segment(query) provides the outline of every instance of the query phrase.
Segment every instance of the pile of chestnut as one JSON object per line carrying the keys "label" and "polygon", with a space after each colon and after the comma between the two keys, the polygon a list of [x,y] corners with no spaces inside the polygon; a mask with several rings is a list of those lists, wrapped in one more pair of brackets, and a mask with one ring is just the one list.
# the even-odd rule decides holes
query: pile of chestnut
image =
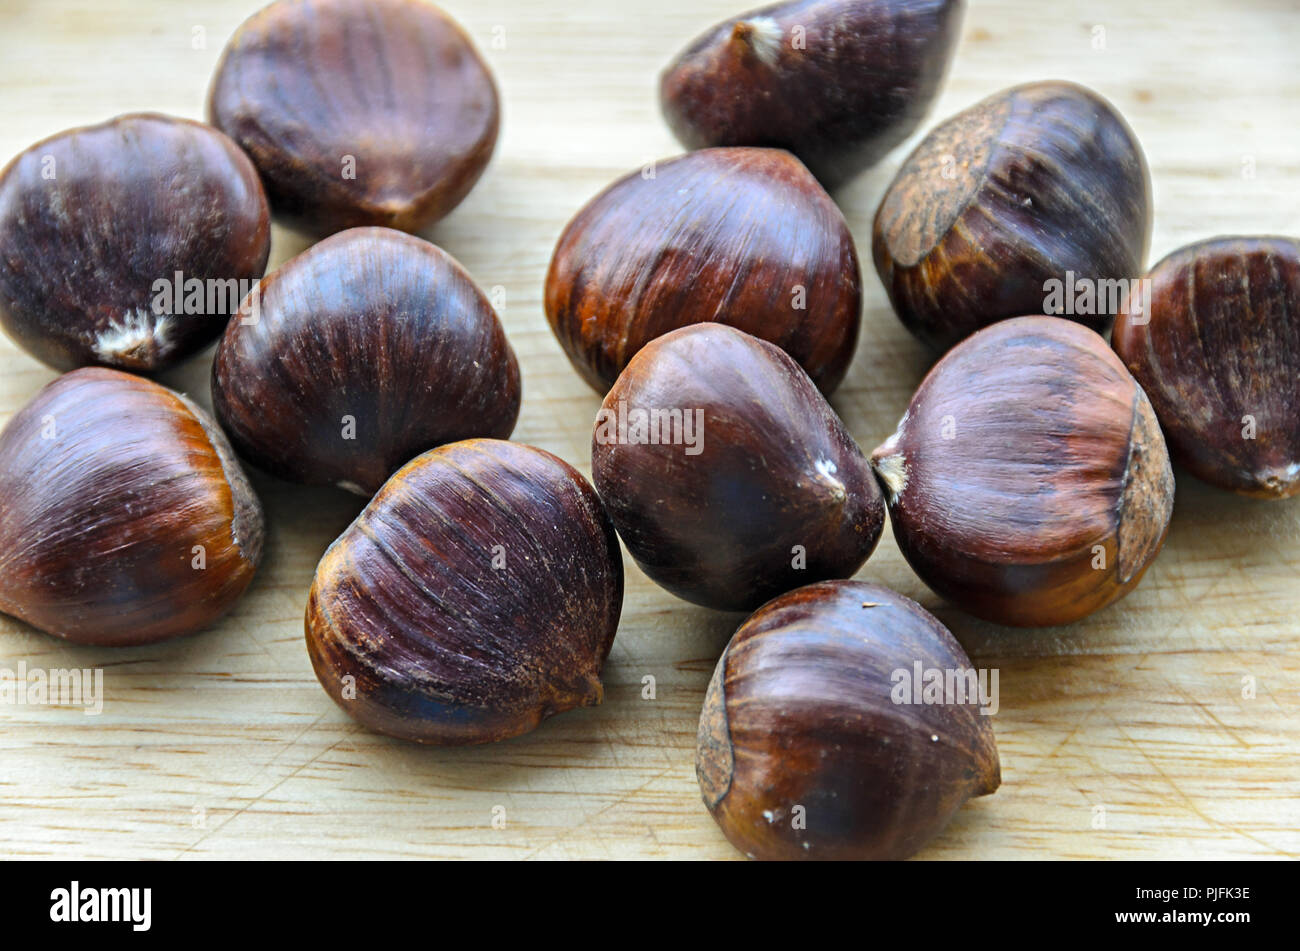
{"label": "pile of chestnut", "polygon": [[[880,159],[918,128],[940,88],[960,32],[963,0],[790,0],[718,25],[685,49],[661,77],[662,110],[689,153],[622,177],[580,210],[560,235],[545,282],[545,316],[577,372],[605,398],[592,434],[592,484],[557,456],[509,440],[521,405],[520,367],[490,302],[452,256],[414,235],[456,207],[483,173],[498,136],[498,97],[491,74],[458,25],[424,0],[280,0],[248,19],[227,45],[211,88],[208,124],[142,113],[58,134],[23,151],[0,175],[0,325],[23,349],[64,374],[35,395],[0,432],[0,609],[52,635],[94,645],[142,644],[193,632],[224,614],[248,586],[263,551],[263,513],[239,460],[289,481],[337,485],[370,501],[321,558],[305,611],[308,654],[324,689],[356,720],[384,734],[435,744],[483,743],[526,733],[550,715],[602,700],[600,673],[618,628],[624,584],[620,538],[646,575],[677,596],[715,609],[751,612],[721,656],[703,702],[696,765],[704,800],[730,841],[763,858],[904,858],[924,846],[968,798],[994,792],[1001,778],[993,732],[977,697],[897,703],[894,671],[970,672],[971,662],[946,627],[907,597],[851,578],[877,547],[887,512],[903,556],[929,588],[972,615],[1008,625],[1063,625],[1103,608],[1132,590],[1161,548],[1174,504],[1171,456],[1197,477],[1234,491],[1273,499],[1300,493],[1300,241],[1277,237],[1218,238],[1175,251],[1143,277],[1152,217],[1149,174],[1138,140],[1110,103],[1077,84],[1039,81],[996,93],[935,127],[904,162],[875,214],[871,256],[898,318],[941,357],[921,383],[893,434],[866,456],[828,403],[856,348],[862,304],[860,260],[831,190]],[[213,344],[212,414],[147,378]],[[323,239],[267,276],[271,214]]]}

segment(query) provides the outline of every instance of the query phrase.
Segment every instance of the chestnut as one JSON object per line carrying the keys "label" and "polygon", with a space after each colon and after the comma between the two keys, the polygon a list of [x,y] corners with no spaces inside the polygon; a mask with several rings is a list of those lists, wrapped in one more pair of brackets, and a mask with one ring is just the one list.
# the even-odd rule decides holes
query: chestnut
{"label": "chestnut", "polygon": [[334,485],[369,497],[398,467],[426,449],[473,436],[509,437],[519,414],[521,390],[518,362],[492,306],[462,267],[440,248],[411,235],[385,228],[358,228],[332,235],[291,260],[261,281],[258,300],[249,299],[223,335],[213,363],[212,390],[215,414],[241,455],[267,471],[294,482]]}
{"label": "chestnut", "polygon": [[[709,685],[699,723],[697,773],[706,806],[732,844],[753,859],[890,860],[908,858],[940,833],[967,799],[993,793],[1000,786],[1000,764],[989,716],[993,698],[960,645],[940,622],[913,601],[881,586],[853,581],[827,581],[798,588],[764,605],[739,627],[719,660]],[[918,670],[927,683],[923,693],[911,679]],[[945,690],[929,690],[937,679]]]}
{"label": "chestnut", "polygon": [[838,208],[804,166],[787,151],[723,147],[694,152],[624,176],[587,204],[562,231],[546,277],[544,304],[548,320],[565,353],[583,378],[603,396],[637,352],[654,338],[682,326],[707,321],[725,323],[782,347],[827,394],[843,379],[856,343],[861,309],[860,269],[852,237]]}
{"label": "chestnut", "polygon": [[251,581],[263,549],[263,519],[259,502],[217,425],[188,399],[148,380],[109,368],[79,368],[53,381],[21,408],[0,434],[0,610],[50,634],[83,644],[111,646],[144,644],[189,633],[209,625],[229,609]]}
{"label": "chestnut", "polygon": [[663,72],[660,83],[661,108],[677,138],[690,149],[711,146],[771,146],[785,148],[797,155],[829,190],[877,162],[918,127],[939,90],[958,39],[965,0],[787,0],[722,22],[695,40]]}
{"label": "chestnut", "polygon": [[0,326],[25,351],[58,371],[98,364],[146,373],[170,367],[206,346],[219,335],[251,284],[263,275],[269,254],[270,226],[266,199],[252,163],[224,134],[200,123],[153,114],[130,114],[99,124],[65,131],[35,144],[14,158],[0,175]]}
{"label": "chestnut", "polygon": [[329,695],[358,722],[380,733],[431,744],[454,745],[490,742],[525,733],[551,715],[602,701],[599,671],[612,646],[623,598],[623,571],[617,537],[593,489],[576,470],[550,453],[528,446],[491,439],[473,439],[447,445],[420,455],[397,472],[322,557],[310,592],[305,621],[307,645],[316,674]]}
{"label": "chestnut", "polygon": [[1009,625],[1036,626],[1070,623],[1108,605],[1135,587],[1163,544],[1173,507],[1174,483],[1169,457],[1153,408],[1142,389],[1100,336],[1079,324],[1056,317],[1026,316],[995,323],[950,350],[925,377],[895,433],[872,454],[872,463],[883,485],[898,546],[917,575],[939,595],[977,617]]}
{"label": "chestnut", "polygon": [[680,598],[713,608],[749,611],[776,595],[812,581],[852,576],[874,550],[883,528],[884,505],[867,459],[809,378],[780,348],[725,325],[708,322],[681,328],[652,341],[635,356],[607,396],[596,420],[592,448],[593,481],[618,531],[634,559],[650,578]]}
{"label": "chestnut", "polygon": [[322,235],[356,226],[377,225],[415,232],[441,219],[463,200],[481,176],[493,153],[499,126],[498,94],[489,70],[461,28],[439,8],[421,0],[278,0],[246,20],[226,46],[211,85],[209,119],[248,152],[262,177],[276,215],[300,230]]}
{"label": "chestnut", "polygon": [[1249,496],[1277,499],[1300,494],[1300,279],[1300,242],[1291,237],[1218,237],[1178,249],[1158,263],[1116,320],[1111,343],[1150,398],[1174,459],[1198,477],[1214,485]]}
{"label": "chestnut", "polygon": [[1141,276],[1151,229],[1151,193],[1148,169],[1138,141],[1114,106],[1089,89],[1067,82],[1036,82],[998,92],[935,127],[907,158],[881,201],[873,226],[873,259],[898,318],[912,333],[935,348],[944,349],[994,321],[1026,314],[1063,313],[1095,330],[1104,331],[1119,307],[1118,295],[1095,294],[1087,305],[1076,308],[1052,300],[1051,282],[1119,282]]}

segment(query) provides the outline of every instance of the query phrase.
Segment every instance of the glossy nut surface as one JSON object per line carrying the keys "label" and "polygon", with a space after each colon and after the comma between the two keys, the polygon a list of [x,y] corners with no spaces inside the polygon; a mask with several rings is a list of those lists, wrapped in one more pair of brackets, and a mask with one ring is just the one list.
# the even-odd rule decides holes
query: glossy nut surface
{"label": "glossy nut surface", "polygon": [[421,0],[278,0],[246,21],[226,46],[208,98],[210,119],[249,153],[262,176],[275,213],[300,229],[322,235],[356,226],[377,225],[415,232],[444,217],[466,197],[485,169],[495,147],[499,124],[498,96],[491,73],[461,28],[438,8]]}
{"label": "glossy nut surface", "polygon": [[1289,237],[1219,237],[1177,249],[1149,272],[1150,300],[1135,295],[1116,321],[1111,344],[1149,395],[1174,458],[1198,477],[1221,488],[1260,498],[1286,498],[1300,493],[1300,242]]}
{"label": "glossy nut surface", "polygon": [[602,701],[599,671],[611,648],[622,606],[623,574],[618,541],[594,491],[576,470],[546,451],[487,438],[458,442],[426,453],[400,469],[321,559],[309,597],[306,618],[307,647],[319,681],[344,710],[371,730],[424,743],[454,745],[489,742],[529,732],[548,716]]}
{"label": "glossy nut surface", "polygon": [[603,395],[639,350],[656,337],[683,326],[708,320],[728,324],[779,346],[792,356],[827,394],[842,380],[854,351],[861,311],[860,269],[852,238],[838,208],[799,160],[779,149],[708,149],[658,163],[620,179],[586,205],[565,228],[555,250],[545,284],[545,310],[553,331],[576,370]]}
{"label": "glossy nut surface", "polygon": [[[737,630],[715,669],[702,710],[697,749],[697,774],[706,806],[733,845],[752,858],[777,860],[903,859],[915,853],[941,831],[967,798],[992,794],[1000,784],[1000,764],[990,720],[981,710],[993,711],[967,655],[945,627],[914,602],[884,587],[852,581],[828,581],[796,589],[764,605]],[[962,676],[963,692],[920,703],[910,679],[919,668],[924,678],[933,670],[952,683]]]}
{"label": "glossy nut surface", "polygon": [[456,261],[435,245],[391,229],[361,228],[331,236],[280,267],[262,282],[258,302],[249,301],[230,323],[215,355],[212,383],[214,411],[241,455],[273,474],[297,482],[335,485],[365,495],[373,494],[397,468],[428,448],[474,436],[508,437],[514,428],[522,398],[518,361],[488,300]]}
{"label": "glossy nut surface", "polygon": [[919,577],[941,596],[974,615],[1003,624],[1034,626],[1069,623],[1108,605],[1134,588],[1163,544],[1173,506],[1174,481],[1163,437],[1147,396],[1100,336],[1074,322],[1042,316],[1014,318],[985,329],[951,350],[926,376],[894,435],[873,453],[872,461],[883,485],[898,546]]}
{"label": "glossy nut surface", "polygon": [[197,631],[224,614],[250,583],[263,549],[263,520],[260,505],[219,429],[200,409],[181,396],[148,380],[105,368],[84,368],[64,375],[45,387],[13,417],[0,435],[0,609],[44,631],[79,643],[110,646],[143,644]]}
{"label": "glossy nut surface", "polygon": [[[1048,282],[1133,280],[1141,276],[1151,229],[1150,181],[1145,159],[1136,138],[1114,107],[1091,90],[1065,82],[1040,82],[1014,87],[989,97],[937,126],[908,157],[884,196],[873,225],[873,259],[897,316],[913,334],[937,349],[945,349],[991,322],[1026,314],[1057,313]],[[1095,330],[1104,331],[1120,305],[1107,299],[1077,310],[1059,301],[1061,311]]]}
{"label": "glossy nut surface", "polygon": [[225,135],[200,123],[153,114],[131,114],[97,125],[68,130],[37,143],[13,159],[0,176],[0,324],[11,338],[34,357],[59,370],[97,364],[146,373],[166,368],[199,351],[219,335],[250,284],[263,275],[269,252],[270,228],[266,198],[251,162]]}

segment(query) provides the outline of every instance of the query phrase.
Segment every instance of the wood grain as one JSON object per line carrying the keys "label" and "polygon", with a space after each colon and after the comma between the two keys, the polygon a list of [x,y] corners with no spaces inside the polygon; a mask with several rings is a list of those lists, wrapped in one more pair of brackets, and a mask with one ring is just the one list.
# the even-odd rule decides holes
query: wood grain
{"label": "wood grain", "polygon": [[[0,856],[139,857],[736,858],[702,805],[692,768],[696,719],[714,661],[740,618],[689,606],[651,585],[629,560],[625,616],[606,671],[606,704],[556,718],[531,735],[488,748],[421,749],[364,733],[317,686],[303,645],[302,614],[316,558],[358,511],[360,502],[337,491],[304,489],[256,475],[270,521],[267,563],[248,596],[218,628],[173,644],[117,651],[73,648],[0,618],[0,667],[103,666],[106,698],[102,716],[56,707],[0,706]],[[936,611],[982,666],[1000,668],[1001,708],[995,719],[1004,780],[998,794],[970,803],[924,858],[1300,856],[1300,650],[1300,503],[1263,503],[1226,496],[1182,474],[1169,542],[1138,590],[1117,605],[1071,628],[1006,632],[942,605],[904,565],[889,534],[858,577],[887,584]],[[656,110],[656,74],[685,41],[742,6],[744,0],[576,0],[540,5],[517,0],[445,0],[486,56],[501,85],[504,123],[497,154],[478,188],[430,236],[459,259],[485,289],[504,288],[503,318],[524,370],[524,402],[516,438],[554,452],[586,471],[597,397],[570,368],[541,314],[542,281],[555,239],[575,209],[620,173],[679,151]],[[1119,106],[1142,141],[1153,172],[1156,215],[1151,261],[1190,240],[1227,232],[1300,234],[1300,79],[1293,52],[1300,14],[1291,1],[973,0],[949,83],[925,127],[996,90],[1027,79],[1066,78],[1092,86]],[[5,157],[58,130],[138,109],[201,117],[208,81],[223,42],[259,1],[11,0],[0,7],[0,152]],[[863,339],[834,405],[867,450],[890,434],[929,358],[898,323],[874,274],[867,270]],[[837,196],[862,252],[868,245],[875,206],[910,142]],[[6,420],[54,373],[0,340],[0,421]],[[209,353],[163,379],[207,404]],[[306,240],[277,228],[271,266],[304,249]],[[655,699],[644,699],[644,677],[655,677]]]}

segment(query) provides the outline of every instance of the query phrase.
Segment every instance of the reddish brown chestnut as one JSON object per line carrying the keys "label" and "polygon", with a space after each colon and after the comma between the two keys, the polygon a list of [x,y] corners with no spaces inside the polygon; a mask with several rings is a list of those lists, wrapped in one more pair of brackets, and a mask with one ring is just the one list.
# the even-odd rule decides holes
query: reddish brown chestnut
{"label": "reddish brown chestnut", "polygon": [[650,342],[630,363],[604,401],[593,434],[592,463],[594,483],[631,555],[650,578],[680,597],[707,607],[749,611],[775,595],[812,581],[851,576],[875,549],[884,522],[884,506],[867,461],[837,416],[797,364],[779,348],[723,324],[705,323],[682,328]]}
{"label": "reddish brown chestnut", "polygon": [[601,702],[600,669],[611,648],[621,609],[624,578],[617,538],[592,487],[568,464],[541,449],[489,439],[472,439],[431,450],[400,469],[320,560],[305,616],[307,644],[318,679],[340,706],[369,729],[401,738],[442,745],[484,743],[525,733],[553,714]]}
{"label": "reddish brown chestnut", "polygon": [[1286,498],[1300,491],[1300,241],[1282,237],[1221,237],[1183,247],[1159,262],[1116,321],[1112,346],[1149,395],[1174,458],[1201,479],[1223,488],[1259,498]]}
{"label": "reddish brown chestnut", "polygon": [[376,224],[414,232],[442,218],[462,201],[483,173],[495,146],[499,122],[498,96],[490,72],[461,28],[438,8],[421,0],[279,0],[245,21],[226,47],[213,82],[209,103],[210,120],[247,151],[261,173],[275,213],[301,229],[323,235],[356,226]]}
{"label": "reddish brown chestnut", "polygon": [[[916,603],[884,587],[852,581],[827,581],[794,590],[764,605],[737,630],[714,671],[701,714],[696,764],[704,801],[730,842],[753,859],[887,860],[908,858],[940,833],[966,799],[993,793],[1000,785],[1000,764],[989,716],[995,697],[950,632]],[[938,694],[918,692],[911,681],[918,669],[930,684],[936,671],[946,689]]]}
{"label": "reddish brown chestnut", "polygon": [[804,166],[786,151],[729,147],[692,153],[625,176],[588,203],[564,229],[554,253],[545,286],[545,309],[552,328],[574,367],[592,387],[603,395],[637,352],[653,339],[676,328],[705,321],[729,324],[783,348],[803,367],[824,394],[833,390],[844,376],[856,343],[861,305],[860,269],[852,238],[839,210]]}
{"label": "reddish brown chestnut", "polygon": [[223,134],[200,123],[153,114],[136,114],[61,133],[34,145],[16,157],[0,175],[0,325],[25,351],[60,371],[93,363],[148,373],[168,367],[202,349],[219,335],[250,285],[263,274],[269,251],[270,229],[266,199],[256,173],[246,156]]}
{"label": "reddish brown chestnut", "polygon": [[220,430],[202,410],[180,395],[147,380],[104,368],[83,368],[56,379],[26,404],[0,433],[0,610],[47,632],[80,643],[110,646],[142,644],[197,631],[223,615],[248,586],[261,555],[264,530],[260,505]]}
{"label": "reddish brown chestnut", "polygon": [[1026,314],[1063,313],[1101,332],[1119,308],[1121,296],[1094,295],[1091,306],[1076,308],[1052,300],[1052,282],[1118,282],[1141,276],[1151,228],[1150,181],[1144,157],[1136,138],[1116,109],[1096,93],[1069,82],[1039,82],[1012,88],[989,97],[936,127],[905,161],[881,203],[873,226],[873,258],[896,313],[908,329],[932,346],[944,349],[993,321]]}
{"label": "reddish brown chestnut", "polygon": [[895,433],[871,457],[885,490],[895,534],[903,555],[923,581],[942,596],[974,615],[1005,624],[1032,626],[1070,623],[1117,600],[1135,586],[1163,543],[1173,506],[1174,482],[1165,443],[1147,396],[1100,336],[1080,325],[1060,318],[1030,316],[999,322],[953,348],[925,377]]}
{"label": "reddish brown chestnut", "polygon": [[267,277],[229,325],[213,362],[212,392],[216,415],[242,456],[282,478],[305,483],[332,484],[366,495],[372,495],[398,467],[427,448],[473,436],[508,437],[516,422],[521,400],[520,367],[489,302],[456,260],[426,241],[388,228],[350,229],[320,242]]}
{"label": "reddish brown chestnut", "polygon": [[710,146],[775,146],[794,152],[827,188],[833,188],[873,164],[917,129],[938,92],[956,44],[964,7],[964,0],[787,0],[720,23],[694,41],[662,74],[660,88],[663,111],[674,133],[689,149]]}

